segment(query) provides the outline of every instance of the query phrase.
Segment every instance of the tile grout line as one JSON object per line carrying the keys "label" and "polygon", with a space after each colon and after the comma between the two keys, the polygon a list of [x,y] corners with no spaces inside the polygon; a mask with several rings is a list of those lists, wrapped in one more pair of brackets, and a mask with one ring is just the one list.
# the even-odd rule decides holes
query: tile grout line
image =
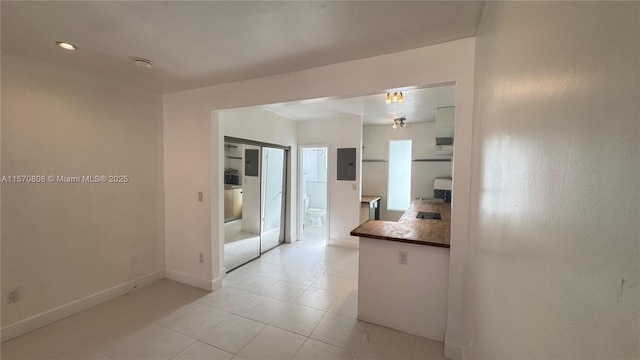
{"label": "tile grout line", "polygon": [[234,358],[236,356],[239,356],[239,353],[254,339],[261,333],[265,330],[268,325],[263,323],[265,326],[248,341],[239,349],[237,353],[234,354]]}
{"label": "tile grout line", "polygon": [[[141,338],[133,343],[125,347],[121,351],[117,352],[112,356],[106,353],[99,349],[97,350],[103,353],[110,358],[115,359],[119,355],[135,345],[146,339],[157,332],[160,329],[155,329],[145,336]],[[85,343],[95,349],[88,341],[97,337],[102,334],[102,332],[88,339],[86,339],[87,343]],[[141,322],[146,322],[150,320],[146,318],[142,317],[143,318],[137,319]],[[150,324],[157,325],[161,327],[162,325],[157,324],[151,320]],[[106,328],[102,330],[105,331],[114,327],[114,326]]]}
{"label": "tile grout line", "polygon": [[181,349],[168,359],[169,360],[173,359],[181,353],[187,348],[197,341],[198,340],[193,340],[184,347]]}

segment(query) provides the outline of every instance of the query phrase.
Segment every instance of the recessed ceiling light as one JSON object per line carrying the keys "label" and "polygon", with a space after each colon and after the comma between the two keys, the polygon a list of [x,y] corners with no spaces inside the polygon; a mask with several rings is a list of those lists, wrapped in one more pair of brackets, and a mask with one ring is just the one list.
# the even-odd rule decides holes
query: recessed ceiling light
{"label": "recessed ceiling light", "polygon": [[70,43],[58,41],[58,42],[55,43],[61,48],[67,50],[76,50],[77,48],[76,46]]}

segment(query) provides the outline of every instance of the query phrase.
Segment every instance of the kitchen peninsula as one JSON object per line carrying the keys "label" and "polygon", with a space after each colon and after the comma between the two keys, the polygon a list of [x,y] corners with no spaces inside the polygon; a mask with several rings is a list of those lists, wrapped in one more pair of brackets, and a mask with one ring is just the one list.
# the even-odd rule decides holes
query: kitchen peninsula
{"label": "kitchen peninsula", "polygon": [[[369,220],[352,231],[351,236],[360,236],[358,295],[358,319],[403,331],[439,341],[444,341],[446,331],[449,266],[450,224],[451,208],[449,203],[417,199],[409,207],[398,222],[373,220]],[[440,216],[440,220],[430,218]]]}

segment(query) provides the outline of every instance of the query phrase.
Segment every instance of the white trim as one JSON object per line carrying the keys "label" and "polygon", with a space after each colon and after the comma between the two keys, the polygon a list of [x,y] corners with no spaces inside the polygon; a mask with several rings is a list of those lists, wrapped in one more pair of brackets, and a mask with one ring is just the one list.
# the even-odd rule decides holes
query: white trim
{"label": "white trim", "polygon": [[333,246],[346,247],[346,248],[359,249],[359,239],[354,241],[355,240],[345,240],[333,239],[329,239],[327,245]]}
{"label": "white trim", "polygon": [[448,359],[455,360],[464,360],[465,358],[464,354],[464,350],[460,345],[449,342],[445,339],[444,350],[444,357]]}
{"label": "white trim", "polygon": [[214,291],[222,287],[223,285],[223,280],[226,275],[226,272],[222,272],[220,276],[215,279],[211,281],[211,291]]}
{"label": "white trim", "polygon": [[206,290],[211,291],[220,287],[222,283],[222,275],[215,279],[211,280],[200,278],[193,275],[189,274],[179,271],[170,269],[165,269],[165,277],[172,280],[195,287]]}
{"label": "white trim", "polygon": [[1,329],[1,341],[4,342],[57,321],[125,294],[151,284],[164,278],[166,273],[162,270],[144,276],[109,288],[46,311],[27,318],[6,326]]}
{"label": "white trim", "polygon": [[226,269],[225,267],[221,267],[220,270],[219,274],[220,274],[216,279],[212,280],[212,291],[216,290],[222,287],[223,285],[223,280],[226,276]]}

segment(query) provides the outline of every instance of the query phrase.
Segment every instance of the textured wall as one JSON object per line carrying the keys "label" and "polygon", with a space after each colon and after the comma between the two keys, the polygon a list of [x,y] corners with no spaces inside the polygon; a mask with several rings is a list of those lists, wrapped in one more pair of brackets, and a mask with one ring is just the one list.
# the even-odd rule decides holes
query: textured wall
{"label": "textured wall", "polygon": [[476,96],[474,117],[470,257],[470,277],[466,293],[467,325],[472,346],[466,344],[466,357],[492,359],[577,358],[639,359],[640,263],[639,259],[640,221],[640,133],[639,30],[640,2],[540,3],[488,2],[485,7],[476,41]]}

